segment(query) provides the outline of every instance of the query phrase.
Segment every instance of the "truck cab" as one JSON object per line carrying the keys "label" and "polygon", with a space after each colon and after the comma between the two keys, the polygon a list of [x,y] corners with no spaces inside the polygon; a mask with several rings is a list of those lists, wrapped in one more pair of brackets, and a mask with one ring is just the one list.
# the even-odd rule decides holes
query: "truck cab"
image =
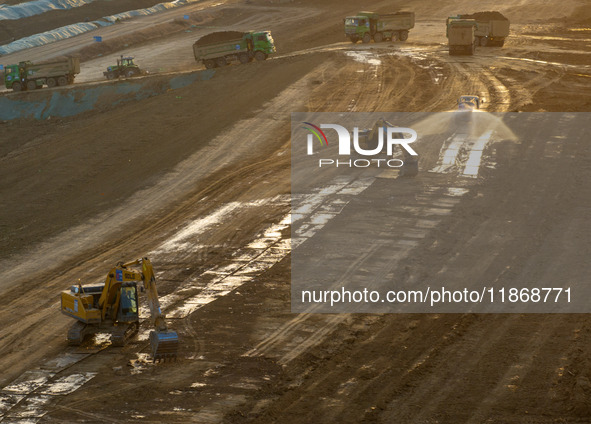
{"label": "truck cab", "polygon": [[15,64],[13,65],[9,65],[5,66],[4,71],[4,84],[7,89],[11,89],[14,82],[21,82],[22,78],[23,78],[21,74],[23,73],[22,69],[19,65]]}
{"label": "truck cab", "polygon": [[359,12],[359,15],[347,17],[344,20],[346,36],[355,41],[362,40],[365,34],[373,35],[376,31],[378,16],[372,12]]}
{"label": "truck cab", "polygon": [[267,55],[272,54],[276,52],[276,50],[272,36],[270,31],[262,31],[258,32],[251,32],[248,41],[253,42],[252,51],[261,51]]}

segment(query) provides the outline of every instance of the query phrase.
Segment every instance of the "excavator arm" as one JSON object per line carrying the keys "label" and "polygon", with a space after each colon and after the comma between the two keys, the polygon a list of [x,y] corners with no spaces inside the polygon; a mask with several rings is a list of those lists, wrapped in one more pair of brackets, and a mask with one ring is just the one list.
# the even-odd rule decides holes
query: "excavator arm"
{"label": "excavator arm", "polygon": [[[152,348],[152,356],[154,361],[169,358],[176,358],[178,347],[178,336],[176,332],[168,330],[164,315],[162,314],[156,285],[156,280],[151,261],[147,258],[143,258],[127,263],[119,263],[108,273],[99,303],[103,319],[115,319],[118,310],[121,285],[126,282],[136,281],[142,281],[147,297],[151,317],[155,330],[150,333],[150,340]],[[135,269],[141,266],[141,272]]]}
{"label": "excavator arm", "polygon": [[168,329],[163,315],[162,315],[156,284],[155,276],[151,262],[147,257],[142,259],[139,259],[129,264],[130,266],[135,265],[139,265],[141,262],[142,268],[142,279],[147,296],[151,316],[155,327],[157,331],[167,331]]}

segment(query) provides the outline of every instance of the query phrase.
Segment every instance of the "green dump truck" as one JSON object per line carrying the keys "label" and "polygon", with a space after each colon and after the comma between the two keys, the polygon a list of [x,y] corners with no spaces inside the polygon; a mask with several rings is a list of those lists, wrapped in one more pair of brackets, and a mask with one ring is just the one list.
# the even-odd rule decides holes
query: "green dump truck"
{"label": "green dump truck", "polygon": [[384,40],[401,41],[407,41],[410,29],[414,28],[415,22],[415,16],[414,12],[400,12],[385,14],[380,14],[372,12],[359,12],[357,15],[344,18],[345,31],[345,35],[351,42],[356,43],[360,40],[368,44],[372,39],[376,42],[380,42]]}
{"label": "green dump truck", "polygon": [[17,64],[9,65],[5,66],[4,81],[6,88],[15,91],[29,90],[29,91],[41,88],[45,85],[49,87],[62,86],[72,84],[76,75],[80,72],[80,62],[78,57],[62,57],[47,61],[34,63],[29,61],[21,62]]}
{"label": "green dump truck", "polygon": [[501,47],[504,45],[505,39],[509,34],[510,30],[510,21],[503,15],[499,12],[494,11],[490,12],[479,12],[467,15],[469,14],[458,15],[460,19],[473,19],[477,22],[478,26],[475,32],[476,40],[477,44],[484,47]]}
{"label": "green dump truck", "polygon": [[270,31],[253,31],[247,32],[225,31],[209,34],[202,37],[194,43],[193,48],[195,60],[203,63],[206,68],[222,67],[234,61],[238,61],[241,63],[247,63],[255,59],[259,61],[266,60],[269,55],[276,52],[274,42]]}
{"label": "green dump truck", "polygon": [[476,41],[475,32],[478,26],[476,21],[471,19],[460,19],[456,17],[449,17],[447,20],[447,29],[446,34],[448,39],[449,51],[449,55],[455,55],[462,54],[473,55],[476,48]]}

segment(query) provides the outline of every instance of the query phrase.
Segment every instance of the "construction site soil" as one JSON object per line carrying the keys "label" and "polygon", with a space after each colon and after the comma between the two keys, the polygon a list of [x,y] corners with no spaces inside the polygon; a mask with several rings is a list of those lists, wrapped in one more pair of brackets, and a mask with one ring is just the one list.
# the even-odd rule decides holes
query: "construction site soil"
{"label": "construction site soil", "polygon": [[[274,2],[207,1],[100,30],[124,40],[85,54],[77,87],[100,88],[123,82],[103,82],[102,68],[122,53],[131,54],[150,72],[145,78],[147,91],[185,73],[201,71],[190,47],[198,38],[214,31],[272,30],[278,53],[267,61],[216,68],[212,77],[150,97],[124,101],[102,98],[101,108],[68,118],[16,119],[0,123],[0,300],[0,422],[36,422],[359,423],[587,423],[591,414],[591,321],[587,314],[296,314],[290,313],[290,112],[437,112],[455,109],[458,96],[472,93],[486,99],[485,112],[591,112],[591,72],[587,1],[564,0],[560,7],[535,0],[471,1],[364,2],[362,10],[415,10],[417,22],[406,43],[352,44],[345,41],[341,19],[358,11],[360,2],[349,0]],[[434,193],[438,187],[461,187],[463,194],[395,268],[396,277],[410,281],[505,282],[589,278],[591,149],[588,143],[549,141],[544,124],[518,143],[500,142],[483,152],[489,163],[474,180],[458,175],[426,172],[437,165],[442,145],[419,144],[421,173],[414,179],[377,179],[363,194],[371,199],[378,188],[391,190],[402,215],[422,210],[419,200],[434,208],[446,199]],[[68,347],[65,336],[73,320],[60,313],[59,292],[78,282],[99,283],[117,262],[147,256],[153,261],[165,313],[181,341],[178,361],[154,364],[149,360],[149,315],[143,310],[140,334],[125,347],[115,347],[101,335],[79,347]],[[445,35],[445,17],[480,10],[498,10],[511,21],[511,34],[503,48],[479,48],[473,57],[448,56]],[[3,63],[24,58],[36,60],[88,50],[92,33],[2,58]],[[2,95],[18,100],[70,92],[71,86]],[[156,2],[125,1],[92,3],[105,15],[118,3],[134,8]],[[50,13],[62,23],[90,13],[81,9]],[[28,20],[10,22],[10,33],[25,33],[38,24]],[[157,38],[143,38],[134,33],[160,27]],[[195,26],[178,23],[183,14],[190,14]]]}

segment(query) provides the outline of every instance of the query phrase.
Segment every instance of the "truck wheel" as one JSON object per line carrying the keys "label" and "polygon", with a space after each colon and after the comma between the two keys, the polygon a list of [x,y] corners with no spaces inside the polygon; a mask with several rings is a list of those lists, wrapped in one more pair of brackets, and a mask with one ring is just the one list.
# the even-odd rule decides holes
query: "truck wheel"
{"label": "truck wheel", "polygon": [[504,46],[504,42],[506,41],[503,40],[498,42],[498,47],[502,47]]}
{"label": "truck wheel", "polygon": [[406,41],[408,38],[409,32],[405,30],[403,31],[401,31],[399,37],[400,41]]}
{"label": "truck wheel", "polygon": [[12,90],[16,92],[18,92],[22,91],[22,87],[21,83],[17,82],[14,82],[12,85]]}
{"label": "truck wheel", "polygon": [[138,73],[136,69],[130,69],[125,72],[126,77],[131,78],[135,76]]}
{"label": "truck wheel", "polygon": [[52,88],[56,86],[57,84],[56,80],[53,78],[48,78],[46,83],[49,88]]}
{"label": "truck wheel", "polygon": [[485,47],[488,45],[488,41],[487,37],[481,37],[480,40],[480,46]]}
{"label": "truck wheel", "polygon": [[359,38],[355,36],[351,36],[353,37],[350,37],[350,41],[354,44],[356,44],[359,40]]}
{"label": "truck wheel", "polygon": [[377,43],[379,43],[383,41],[383,37],[382,33],[379,32],[374,35],[374,41]]}
{"label": "truck wheel", "polygon": [[240,64],[245,64],[249,63],[250,59],[248,53],[241,53],[239,56],[239,61],[242,63]]}
{"label": "truck wheel", "polygon": [[216,65],[214,61],[210,59],[211,60],[205,60],[203,63],[206,68],[209,69],[215,68]]}
{"label": "truck wheel", "polygon": [[219,67],[223,67],[227,65],[227,62],[225,57],[220,57],[216,59],[216,65]]}
{"label": "truck wheel", "polygon": [[36,89],[37,85],[35,81],[34,80],[30,80],[26,82],[26,86],[28,91],[31,91]]}
{"label": "truck wheel", "polygon": [[67,80],[65,76],[59,76],[57,80],[57,84],[60,86],[64,86],[67,85]]}
{"label": "truck wheel", "polygon": [[371,41],[371,37],[369,33],[365,33],[362,39],[363,43],[367,43],[366,44],[370,42]]}
{"label": "truck wheel", "polygon": [[267,57],[267,55],[261,51],[257,51],[254,56],[257,61],[264,61]]}

